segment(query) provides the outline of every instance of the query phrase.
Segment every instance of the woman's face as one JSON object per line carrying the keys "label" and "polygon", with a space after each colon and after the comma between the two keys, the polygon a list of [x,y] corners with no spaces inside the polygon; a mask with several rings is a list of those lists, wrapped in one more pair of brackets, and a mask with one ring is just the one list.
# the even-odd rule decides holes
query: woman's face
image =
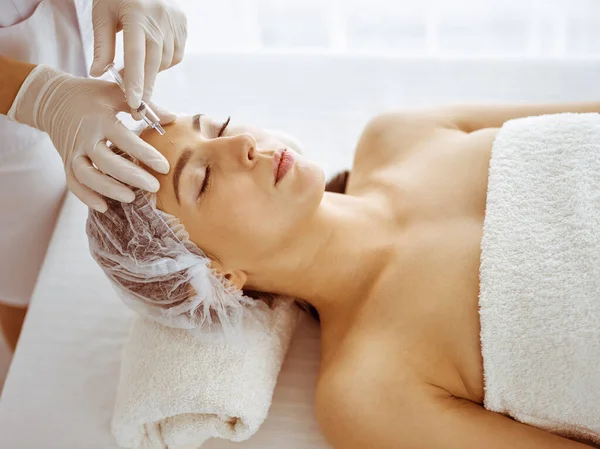
{"label": "woman's face", "polygon": [[317,209],[324,191],[324,174],[318,166],[295,152],[273,134],[265,130],[239,125],[232,121],[226,124],[201,114],[195,116],[180,117],[172,124],[163,127],[172,143],[152,129],[142,132],[142,138],[160,151],[169,161],[172,170],[166,175],[154,173],[161,185],[158,195],[158,204],[162,210],[179,218],[195,243],[212,258],[218,260],[226,269],[247,270],[260,260],[268,260],[269,256],[285,250],[287,242],[294,238],[294,233]]}

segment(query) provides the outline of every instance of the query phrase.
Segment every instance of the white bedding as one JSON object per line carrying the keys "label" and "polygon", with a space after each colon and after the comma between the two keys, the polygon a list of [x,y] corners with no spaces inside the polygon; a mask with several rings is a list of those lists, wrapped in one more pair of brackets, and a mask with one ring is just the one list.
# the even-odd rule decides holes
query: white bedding
{"label": "white bedding", "polygon": [[[353,147],[367,119],[375,113],[388,109],[418,105],[471,101],[541,101],[600,100],[597,84],[600,61],[587,60],[534,62],[503,60],[489,61],[415,60],[331,58],[324,56],[229,55],[195,55],[183,64],[161,75],[154,101],[179,111],[189,113],[201,112],[223,116],[232,115],[232,119],[286,130],[300,138],[306,146],[306,153],[324,166],[328,175],[351,164]],[[74,197],[68,197],[63,210],[37,286],[24,329],[0,402],[0,449],[116,449],[109,427],[118,378],[120,351],[127,332],[130,313],[119,301],[88,253],[84,231],[85,209]],[[248,442],[235,444],[215,440],[204,446],[208,449],[276,449],[319,449],[328,447],[319,432],[312,411],[319,355],[318,328],[306,319],[297,334],[279,381],[269,418],[256,436]]]}

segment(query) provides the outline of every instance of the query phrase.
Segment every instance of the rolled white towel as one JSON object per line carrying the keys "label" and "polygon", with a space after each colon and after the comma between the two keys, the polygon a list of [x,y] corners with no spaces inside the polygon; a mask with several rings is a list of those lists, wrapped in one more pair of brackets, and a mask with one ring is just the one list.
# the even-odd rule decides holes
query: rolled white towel
{"label": "rolled white towel", "polygon": [[258,328],[248,331],[244,344],[198,339],[186,330],[169,328],[141,317],[136,317],[124,349],[115,409],[112,422],[112,431],[120,447],[138,449],[196,449],[212,436],[237,441],[247,440],[256,432],[267,416],[277,378],[298,320],[298,310],[291,300],[279,300],[268,315],[269,319]]}

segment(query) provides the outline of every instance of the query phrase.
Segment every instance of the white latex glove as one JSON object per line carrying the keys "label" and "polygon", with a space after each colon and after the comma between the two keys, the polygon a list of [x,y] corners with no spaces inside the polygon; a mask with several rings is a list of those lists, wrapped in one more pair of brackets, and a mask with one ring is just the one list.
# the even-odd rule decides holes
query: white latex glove
{"label": "white latex glove", "polygon": [[[141,100],[148,103],[151,97],[157,73],[179,63],[182,59],[187,36],[187,20],[185,15],[173,0],[93,0],[92,20],[94,32],[94,60],[89,74],[96,77],[101,76],[105,67],[114,60],[116,32],[123,30],[124,56],[124,78],[127,102],[134,111],[140,106]],[[134,118],[139,119],[136,113],[132,112]]]}
{"label": "white latex glove", "polygon": [[[64,163],[67,186],[86,205],[102,212],[108,207],[102,195],[127,203],[134,199],[134,192],[119,181],[154,193],[159,187],[158,180],[141,167],[114,153],[107,145],[107,139],[121,150],[159,172],[166,173],[170,170],[167,160],[154,148],[145,142],[117,119],[116,114],[129,109],[117,84],[100,80],[75,77],[44,65],[38,65],[28,76],[21,87],[7,115],[12,119],[48,133]],[[151,106],[164,124],[174,120],[175,115],[166,113],[153,105]]]}

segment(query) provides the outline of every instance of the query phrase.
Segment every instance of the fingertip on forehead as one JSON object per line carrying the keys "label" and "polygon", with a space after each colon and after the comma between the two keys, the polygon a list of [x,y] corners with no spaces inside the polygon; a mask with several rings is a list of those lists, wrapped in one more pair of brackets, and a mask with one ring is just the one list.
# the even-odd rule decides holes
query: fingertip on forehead
{"label": "fingertip on forehead", "polygon": [[165,176],[165,175],[158,172],[143,162],[138,160],[138,163],[140,166],[142,168],[150,174],[159,180],[160,183],[161,179],[161,178]]}
{"label": "fingertip on forehead", "polygon": [[172,159],[177,156],[178,152],[173,141],[177,142],[177,134],[171,130],[170,136],[166,126],[165,125],[165,130],[167,134],[163,135],[152,129],[146,130],[140,134],[140,138],[148,144],[155,148],[160,153],[165,157],[170,164],[174,164]]}
{"label": "fingertip on forehead", "polygon": [[160,146],[158,145],[156,137],[158,134],[156,131],[150,128],[146,129],[140,133],[139,137],[145,142],[157,149],[162,153]]}
{"label": "fingertip on forehead", "polygon": [[[148,126],[144,128],[140,134],[140,138],[145,141],[148,142],[158,137],[162,137],[161,134],[156,131],[152,128]],[[167,124],[162,124],[161,126],[165,131],[167,133],[172,132],[182,125],[182,121],[187,117],[183,116],[177,116],[174,120]]]}
{"label": "fingertip on forehead", "polygon": [[151,131],[153,131],[153,129],[149,127],[146,127],[140,134],[140,138],[145,141],[148,141],[148,139],[151,135]]}

